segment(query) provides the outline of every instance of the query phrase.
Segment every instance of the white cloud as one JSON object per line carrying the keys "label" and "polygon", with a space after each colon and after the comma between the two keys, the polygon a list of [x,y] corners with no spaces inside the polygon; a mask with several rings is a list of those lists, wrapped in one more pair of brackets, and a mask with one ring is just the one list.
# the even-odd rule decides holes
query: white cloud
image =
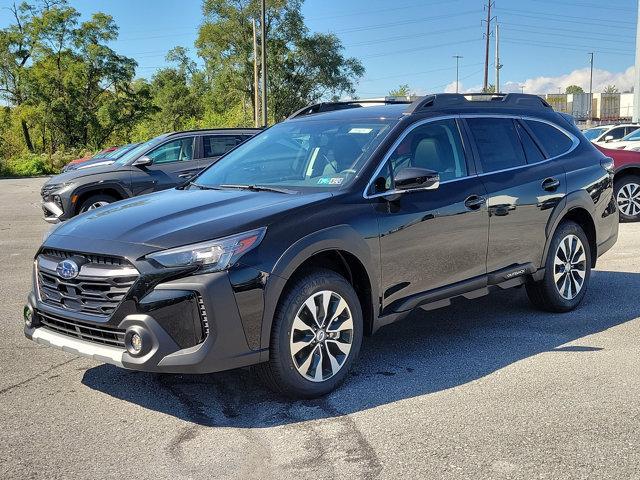
{"label": "white cloud", "polygon": [[[455,93],[456,91],[456,82],[454,81],[448,84],[447,84],[444,90],[445,93]],[[459,82],[459,90],[462,91],[463,87],[461,82]]]}
{"label": "white cloud", "polygon": [[[520,86],[524,86],[525,93],[557,93],[559,87],[563,94],[567,86],[572,85],[577,85],[582,87],[586,93],[589,88],[589,84],[590,68],[582,68],[566,74],[552,77],[542,76],[528,79],[521,83],[517,82],[507,82],[500,88],[506,92],[515,91],[520,91]],[[594,69],[593,74],[593,93],[601,92],[607,85],[615,85],[620,92],[628,90],[632,87],[634,79],[634,67],[632,66],[621,72],[612,72],[601,69]]]}

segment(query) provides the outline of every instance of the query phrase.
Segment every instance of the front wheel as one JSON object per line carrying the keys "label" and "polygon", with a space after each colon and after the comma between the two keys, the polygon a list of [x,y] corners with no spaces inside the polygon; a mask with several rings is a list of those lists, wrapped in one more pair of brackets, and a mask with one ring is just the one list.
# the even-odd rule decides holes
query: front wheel
{"label": "front wheel", "polygon": [[117,200],[115,198],[109,195],[101,194],[91,196],[84,201],[80,206],[79,213],[83,213],[92,210],[96,209],[114,202]]}
{"label": "front wheel", "polygon": [[273,323],[269,361],[257,367],[258,373],[269,387],[291,397],[313,398],[327,394],[343,381],[358,355],[363,335],[362,309],[354,289],[343,277],[332,271],[323,269],[313,271],[301,276],[288,288],[280,302]]}
{"label": "front wheel", "polygon": [[636,221],[640,221],[640,177],[635,175],[627,175],[615,181],[614,188],[621,221],[627,222]]}
{"label": "front wheel", "polygon": [[545,275],[541,281],[528,283],[526,289],[529,299],[538,309],[554,312],[567,312],[577,307],[582,300],[586,292],[590,277],[591,269],[591,253],[589,241],[581,227],[574,222],[566,221],[559,226],[555,233],[550,246],[545,265]]}

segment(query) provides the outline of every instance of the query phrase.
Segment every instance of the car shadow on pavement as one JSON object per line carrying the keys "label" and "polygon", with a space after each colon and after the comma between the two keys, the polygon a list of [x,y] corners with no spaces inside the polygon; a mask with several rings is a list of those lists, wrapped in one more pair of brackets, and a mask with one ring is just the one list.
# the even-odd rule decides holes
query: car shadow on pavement
{"label": "car shadow on pavement", "polygon": [[640,287],[640,274],[623,272],[595,271],[583,304],[574,313],[554,314],[537,311],[528,303],[524,289],[501,291],[475,301],[459,301],[450,307],[429,312],[416,312],[406,319],[383,329],[371,338],[365,338],[360,358],[342,387],[322,399],[297,401],[283,398],[262,387],[252,372],[246,369],[207,375],[162,375],[127,371],[105,364],[86,370],[83,385],[114,397],[200,425],[260,428],[339,416],[459,386],[488,375],[515,362],[540,353],[553,351],[560,355],[598,354],[602,347],[576,344],[577,340],[640,317],[640,303],[636,300]]}

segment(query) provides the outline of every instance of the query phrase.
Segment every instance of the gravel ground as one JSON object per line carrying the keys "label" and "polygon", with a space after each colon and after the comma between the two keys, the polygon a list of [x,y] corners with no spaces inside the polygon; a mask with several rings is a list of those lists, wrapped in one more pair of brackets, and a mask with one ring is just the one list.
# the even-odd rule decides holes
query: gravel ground
{"label": "gravel ground", "polygon": [[157,479],[215,478],[243,479],[336,478],[585,478],[640,479],[640,304],[640,224],[622,224],[619,243],[601,259],[584,303],[577,311],[563,315],[541,314],[530,307],[522,289],[503,292],[472,302],[464,301],[430,313],[418,313],[365,341],[361,357],[347,383],[323,400],[293,402],[282,400],[259,385],[249,370],[201,376],[157,375],[125,371],[31,343],[22,334],[21,310],[30,285],[31,258],[48,226],[41,219],[38,191],[44,179],[0,180],[0,299],[0,333],[4,340],[0,347],[0,479],[116,478]]}

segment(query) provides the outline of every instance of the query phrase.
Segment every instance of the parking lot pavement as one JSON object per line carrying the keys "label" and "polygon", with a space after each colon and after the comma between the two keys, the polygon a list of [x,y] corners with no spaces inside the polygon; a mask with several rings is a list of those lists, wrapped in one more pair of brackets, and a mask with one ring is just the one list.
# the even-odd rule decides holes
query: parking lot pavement
{"label": "parking lot pavement", "polygon": [[428,313],[418,313],[364,341],[362,355],[347,383],[323,400],[290,402],[278,397],[258,385],[251,372],[243,370],[203,376],[157,375],[124,371],[29,342],[22,335],[21,310],[29,288],[33,255],[48,225],[41,220],[37,194],[44,179],[0,180],[0,339],[0,479],[108,478],[167,479],[206,478],[252,479],[324,478],[640,478],[640,224],[622,224],[619,243],[600,260],[585,301],[576,312],[559,315],[541,313],[531,309],[522,290],[512,290]]}

